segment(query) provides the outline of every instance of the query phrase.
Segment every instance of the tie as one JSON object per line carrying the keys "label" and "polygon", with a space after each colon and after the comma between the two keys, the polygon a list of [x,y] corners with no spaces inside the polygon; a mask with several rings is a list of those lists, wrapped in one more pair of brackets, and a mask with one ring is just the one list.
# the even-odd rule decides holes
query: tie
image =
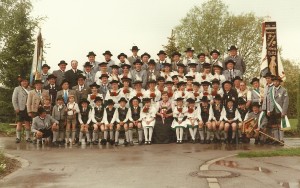
{"label": "tie", "polygon": [[38,93],[38,96],[41,96],[41,91],[39,89],[37,93]]}
{"label": "tie", "polygon": [[233,74],[232,76],[232,70],[230,70],[230,78],[231,82],[232,80],[233,76],[232,78]]}
{"label": "tie", "polygon": [[64,91],[64,102],[67,103],[68,99],[67,91]]}

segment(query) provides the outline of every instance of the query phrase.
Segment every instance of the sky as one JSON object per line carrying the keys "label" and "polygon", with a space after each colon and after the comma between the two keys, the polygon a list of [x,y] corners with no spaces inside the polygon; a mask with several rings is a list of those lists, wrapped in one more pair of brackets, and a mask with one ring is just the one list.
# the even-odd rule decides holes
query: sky
{"label": "sky", "polygon": [[[78,61],[80,66],[84,64],[87,60],[86,56],[89,51],[93,51],[97,54],[96,61],[103,61],[102,53],[106,50],[110,50],[113,55],[112,59],[117,60],[117,55],[123,52],[130,56],[130,50],[133,45],[137,45],[141,49],[139,54],[146,52],[150,53],[152,58],[156,59],[158,51],[162,49],[162,45],[167,44],[167,37],[169,37],[173,28],[180,23],[180,20],[185,17],[188,11],[196,5],[201,5],[205,0],[101,0],[32,0],[33,4],[33,9],[32,16],[41,16],[47,18],[40,24],[44,41],[47,45],[45,57],[46,63],[50,65],[52,71],[57,69],[60,60],[64,60],[69,63],[68,68],[70,68],[70,62],[74,59]],[[278,43],[283,49],[281,56],[295,61],[300,63],[300,54],[298,50],[296,51],[300,45],[300,39],[299,35],[300,25],[300,11],[298,11],[300,4],[300,0],[253,0],[249,1],[243,0],[223,0],[228,6],[230,12],[237,15],[243,13],[253,12],[258,16],[270,16],[272,20],[277,22],[277,27]]]}

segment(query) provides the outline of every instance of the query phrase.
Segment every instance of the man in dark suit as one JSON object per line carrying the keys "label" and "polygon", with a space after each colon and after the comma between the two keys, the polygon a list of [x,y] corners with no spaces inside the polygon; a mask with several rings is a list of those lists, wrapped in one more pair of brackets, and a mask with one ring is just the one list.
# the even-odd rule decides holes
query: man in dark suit
{"label": "man in dark suit", "polygon": [[57,70],[53,71],[53,75],[57,76],[56,77],[56,84],[60,86],[62,81],[65,79],[65,72],[67,64],[64,60],[61,60],[59,64],[58,63],[59,69],[60,70]]}
{"label": "man in dark suit", "polygon": [[50,97],[52,106],[54,106],[56,103],[56,99],[57,93],[60,89],[60,85],[59,87],[56,83],[56,76],[52,74],[48,76],[47,80],[49,84],[46,86],[44,86],[44,89],[48,90],[49,92]]}
{"label": "man in dark suit", "polygon": [[70,89],[76,85],[77,85],[77,79],[78,75],[83,73],[83,71],[82,71],[77,68],[78,66],[78,62],[76,60],[72,60],[71,63],[71,67],[73,67],[69,70],[65,72],[65,78],[69,83],[69,87]]}
{"label": "man in dark suit", "polygon": [[90,89],[89,85],[86,85],[85,82],[86,77],[84,75],[80,74],[81,75],[78,75],[77,81],[77,85],[72,87],[73,88],[71,89],[76,91],[76,95],[79,102],[80,101],[85,98],[86,99],[87,99],[89,92],[90,94]]}
{"label": "man in dark suit", "polygon": [[223,96],[223,102],[225,107],[229,99],[233,100],[234,104],[234,107],[237,107],[238,103],[237,102],[238,98],[238,94],[236,90],[234,88],[233,90],[233,85],[231,81],[225,80],[227,81],[223,82],[223,85],[222,83],[224,93]]}

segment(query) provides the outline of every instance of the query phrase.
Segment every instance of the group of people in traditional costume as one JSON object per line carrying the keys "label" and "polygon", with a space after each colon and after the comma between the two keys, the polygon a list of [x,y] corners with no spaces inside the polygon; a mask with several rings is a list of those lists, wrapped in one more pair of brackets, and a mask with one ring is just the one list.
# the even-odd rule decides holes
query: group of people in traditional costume
{"label": "group of people in traditional costume", "polygon": [[158,60],[151,59],[151,55],[146,52],[138,56],[139,49],[137,46],[133,46],[131,57],[121,52],[117,57],[119,61],[113,61],[111,52],[106,50],[103,54],[105,62],[97,62],[95,53],[90,51],[87,55],[87,62],[83,65],[83,70],[79,70],[77,60],[71,60],[71,70],[66,70],[67,63],[63,60],[58,63],[59,69],[54,71],[50,74],[50,67],[46,64],[42,65],[41,79],[36,79],[31,87],[28,80],[20,75],[20,85],[13,91],[12,102],[17,115],[16,142],[20,143],[22,135],[22,126],[25,126],[25,141],[42,144],[43,139],[50,139],[53,146],[81,144],[121,145],[119,137],[125,135],[122,144],[132,146],[136,135],[138,145],[157,143],[179,143],[188,142],[205,144],[216,143],[228,143],[245,142],[245,132],[243,122],[253,118],[258,124],[254,131],[255,144],[276,143],[262,135],[258,131],[271,135],[279,140],[283,141],[283,132],[281,128],[281,120],[286,117],[288,106],[288,95],[286,89],[281,86],[282,79],[269,73],[265,75],[266,85],[262,89],[259,78],[253,78],[250,83],[252,86],[251,90],[243,78],[247,65],[237,53],[237,47],[231,46],[228,50],[230,55],[223,61],[219,60],[220,52],[216,50],[211,51],[208,57],[204,52],[195,57],[194,48],[187,48],[184,55],[174,51],[169,62],[167,55],[162,49],[157,53]]}

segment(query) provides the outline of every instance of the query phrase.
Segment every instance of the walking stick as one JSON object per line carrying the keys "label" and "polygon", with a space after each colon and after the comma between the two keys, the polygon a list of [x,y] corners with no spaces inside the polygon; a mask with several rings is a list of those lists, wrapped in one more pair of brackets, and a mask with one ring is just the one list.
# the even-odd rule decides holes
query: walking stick
{"label": "walking stick", "polygon": [[293,147],[291,146],[290,146],[283,142],[265,133],[261,131],[258,131],[259,133],[277,142],[279,142],[279,143],[284,145],[288,147]]}

